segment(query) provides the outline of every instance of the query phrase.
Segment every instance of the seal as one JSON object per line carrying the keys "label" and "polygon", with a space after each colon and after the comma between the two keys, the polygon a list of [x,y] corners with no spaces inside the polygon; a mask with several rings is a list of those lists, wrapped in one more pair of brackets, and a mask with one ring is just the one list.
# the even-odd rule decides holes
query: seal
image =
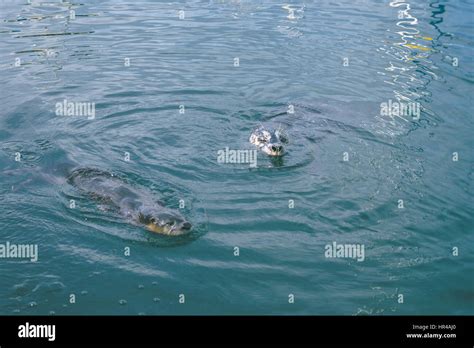
{"label": "seal", "polygon": [[151,194],[146,191],[128,184],[120,178],[109,172],[97,169],[85,168],[79,168],[72,171],[67,178],[67,182],[105,207],[117,210],[122,215],[135,225],[143,227],[151,232],[171,236],[175,236],[187,234],[192,231],[192,226],[178,211],[167,208],[161,203],[155,200]]}
{"label": "seal", "polygon": [[250,136],[249,141],[256,146],[265,153],[270,156],[282,156],[284,152],[283,144],[287,144],[288,140],[286,136],[280,128],[276,130],[271,128],[261,125],[255,128]]}

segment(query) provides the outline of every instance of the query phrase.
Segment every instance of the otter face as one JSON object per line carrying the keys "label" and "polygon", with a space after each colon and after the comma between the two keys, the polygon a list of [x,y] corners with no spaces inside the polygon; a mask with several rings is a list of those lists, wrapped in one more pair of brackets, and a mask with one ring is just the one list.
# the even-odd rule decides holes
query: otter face
{"label": "otter face", "polygon": [[177,214],[172,214],[169,212],[162,212],[158,210],[156,212],[152,212],[148,211],[145,213],[140,213],[139,218],[140,222],[144,225],[147,230],[156,233],[172,236],[182,235],[190,232],[193,226],[181,216]]}
{"label": "otter face", "polygon": [[255,145],[261,150],[265,153],[270,156],[279,156],[283,155],[284,149],[283,144],[287,143],[286,137],[282,134],[280,130],[265,129],[262,127],[260,127],[254,131],[250,137],[250,142]]}

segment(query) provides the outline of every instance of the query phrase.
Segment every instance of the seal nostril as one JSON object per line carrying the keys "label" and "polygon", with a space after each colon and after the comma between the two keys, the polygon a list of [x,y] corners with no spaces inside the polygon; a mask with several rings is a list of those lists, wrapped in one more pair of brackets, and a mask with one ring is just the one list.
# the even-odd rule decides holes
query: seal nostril
{"label": "seal nostril", "polygon": [[190,230],[192,226],[189,222],[184,222],[182,228],[185,230]]}
{"label": "seal nostril", "polygon": [[274,145],[270,148],[272,148],[272,151],[276,152],[280,152],[284,149],[283,148],[282,146],[276,146]]}

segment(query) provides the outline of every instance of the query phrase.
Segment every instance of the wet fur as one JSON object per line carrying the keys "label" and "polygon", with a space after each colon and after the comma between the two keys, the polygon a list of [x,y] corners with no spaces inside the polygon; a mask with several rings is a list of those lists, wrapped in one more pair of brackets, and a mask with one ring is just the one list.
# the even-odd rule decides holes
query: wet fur
{"label": "wet fur", "polygon": [[74,170],[68,177],[67,181],[74,186],[93,199],[103,204],[116,209],[133,224],[141,226],[152,232],[167,235],[178,235],[188,233],[190,224],[183,218],[179,212],[168,208],[157,202],[150,193],[130,185],[120,178],[108,172],[100,170],[87,168],[82,168]]}

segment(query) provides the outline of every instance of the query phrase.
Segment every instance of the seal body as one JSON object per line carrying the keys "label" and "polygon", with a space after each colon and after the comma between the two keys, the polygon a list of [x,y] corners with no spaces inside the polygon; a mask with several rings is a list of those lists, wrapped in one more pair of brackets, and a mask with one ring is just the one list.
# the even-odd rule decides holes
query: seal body
{"label": "seal body", "polygon": [[72,171],[68,176],[67,181],[82,192],[95,200],[101,204],[116,209],[122,215],[135,224],[143,227],[152,232],[172,236],[185,234],[191,232],[192,226],[178,211],[170,209],[155,200],[153,196],[148,192],[144,190],[128,184],[123,180],[111,173],[96,169],[84,168],[80,168]]}
{"label": "seal body", "polygon": [[265,153],[270,156],[282,156],[284,152],[284,145],[288,142],[287,138],[283,133],[281,129],[274,130],[274,129],[267,127],[261,125],[254,130],[250,136],[249,141],[256,146]]}

